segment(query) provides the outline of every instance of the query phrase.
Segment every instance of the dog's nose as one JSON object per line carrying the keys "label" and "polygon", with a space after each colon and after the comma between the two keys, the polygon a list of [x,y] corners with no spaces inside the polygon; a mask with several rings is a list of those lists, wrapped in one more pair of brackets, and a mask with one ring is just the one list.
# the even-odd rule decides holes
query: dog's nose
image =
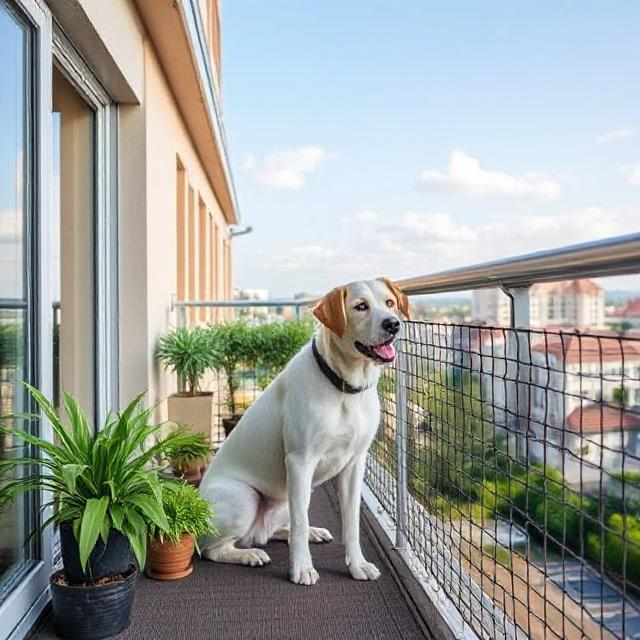
{"label": "dog's nose", "polygon": [[395,335],[399,332],[400,328],[400,321],[395,318],[387,318],[382,321],[381,325],[384,330],[393,335]]}

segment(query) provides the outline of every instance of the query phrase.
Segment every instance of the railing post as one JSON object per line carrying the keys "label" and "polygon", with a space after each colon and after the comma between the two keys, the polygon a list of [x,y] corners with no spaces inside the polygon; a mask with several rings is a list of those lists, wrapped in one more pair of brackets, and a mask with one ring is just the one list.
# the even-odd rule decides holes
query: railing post
{"label": "railing post", "polygon": [[514,428],[515,434],[515,453],[518,460],[526,463],[528,459],[526,440],[529,430],[530,404],[528,392],[530,374],[529,349],[530,307],[529,286],[523,287],[504,288],[504,292],[508,295],[511,301],[511,330],[507,343],[507,377],[510,381],[509,385],[508,420]]}
{"label": "railing post", "polygon": [[406,388],[407,364],[408,360],[406,351],[407,342],[401,338],[398,342],[399,348],[396,359],[396,386],[395,390],[396,406],[396,465],[397,469],[396,476],[396,533],[395,548],[399,550],[407,549],[407,453],[406,449],[408,420],[408,414]]}

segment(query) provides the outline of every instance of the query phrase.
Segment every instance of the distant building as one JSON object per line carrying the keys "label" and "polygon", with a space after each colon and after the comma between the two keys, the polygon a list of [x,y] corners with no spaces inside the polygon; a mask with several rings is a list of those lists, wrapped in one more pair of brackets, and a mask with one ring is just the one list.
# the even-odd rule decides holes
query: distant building
{"label": "distant building", "polygon": [[472,304],[472,316],[474,320],[488,325],[495,326],[510,326],[511,314],[510,300],[507,295],[497,288],[491,289],[481,289],[473,291]]}
{"label": "distant building", "polygon": [[233,298],[236,300],[250,300],[265,301],[269,299],[269,292],[267,289],[251,288],[244,288],[242,289],[234,289],[233,294]]}
{"label": "distant building", "polygon": [[609,325],[615,324],[620,325],[626,325],[627,327],[636,328],[640,327],[640,298],[636,298],[629,301],[621,307],[615,308],[612,312],[607,314],[606,321]]}
{"label": "distant building", "polygon": [[[592,280],[584,279],[550,283],[534,284],[530,289],[530,322],[532,327],[560,326],[580,329],[604,327],[604,290]],[[474,291],[472,312],[474,319],[496,326],[508,326],[511,320],[510,298],[498,288]]]}
{"label": "distant building", "polygon": [[604,327],[604,289],[593,281],[587,279],[560,282],[535,284],[530,289],[530,314],[532,327],[563,326],[580,329]]}
{"label": "distant building", "polygon": [[640,344],[621,339],[611,333],[583,336],[576,333],[548,334],[532,345],[530,429],[536,437],[530,448],[531,459],[540,463],[546,458],[547,464],[563,472],[569,482],[596,482],[600,476],[600,457],[604,470],[611,473],[622,471],[623,451],[626,471],[640,471],[640,411]]}

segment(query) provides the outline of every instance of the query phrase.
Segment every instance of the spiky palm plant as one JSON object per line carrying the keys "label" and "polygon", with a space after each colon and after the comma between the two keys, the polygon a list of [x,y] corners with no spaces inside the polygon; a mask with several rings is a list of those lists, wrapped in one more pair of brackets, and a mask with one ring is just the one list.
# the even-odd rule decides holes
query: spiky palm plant
{"label": "spiky palm plant", "polygon": [[164,365],[165,369],[170,369],[176,373],[180,384],[186,386],[187,394],[193,396],[197,394],[200,382],[205,373],[216,365],[217,360],[209,334],[205,329],[198,327],[177,327],[161,337],[158,341],[155,353],[155,357]]}
{"label": "spiky palm plant", "polygon": [[[86,415],[73,397],[64,393],[64,403],[69,422],[63,422],[51,403],[35,388],[25,385],[51,425],[57,442],[51,442],[24,431],[0,425],[0,430],[27,444],[34,453],[23,457],[0,460],[0,510],[20,495],[29,492],[43,490],[51,493],[53,499],[42,507],[54,506],[54,514],[40,525],[41,530],[50,524],[72,523],[74,534],[78,542],[81,567],[87,572],[89,556],[100,537],[106,544],[111,527],[127,536],[141,568],[145,565],[148,532],[150,528],[166,531],[169,525],[162,505],[162,483],[156,470],[149,465],[154,459],[170,457],[174,448],[181,446],[189,436],[179,429],[162,438],[159,432],[163,425],[150,423],[153,408],[142,408],[142,394],[135,398],[121,413],[108,415],[99,431],[93,434]],[[39,415],[23,414],[12,417],[27,420],[38,420]]]}

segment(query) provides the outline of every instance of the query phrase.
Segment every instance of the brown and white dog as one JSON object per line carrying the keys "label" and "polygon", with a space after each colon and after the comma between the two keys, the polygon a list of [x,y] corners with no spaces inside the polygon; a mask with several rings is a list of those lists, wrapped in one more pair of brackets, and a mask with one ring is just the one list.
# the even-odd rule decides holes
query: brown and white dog
{"label": "brown and white dog", "polygon": [[315,307],[313,313],[322,325],[313,341],[303,348],[248,410],[218,452],[201,482],[200,493],[214,505],[218,534],[202,541],[202,556],[213,561],[258,566],[271,562],[269,556],[260,547],[270,539],[288,539],[290,547],[290,577],[293,582],[306,585],[316,584],[318,577],[310,555],[309,542],[328,542],[333,538],[327,529],[309,526],[308,513],[311,489],[337,476],[347,565],[353,578],[360,580],[376,580],[380,574],[378,569],[364,558],[359,539],[359,517],[361,492],[367,452],[379,425],[380,407],[376,388],[382,365],[395,359],[394,339],[400,331],[403,316],[409,318],[408,298],[391,281],[382,279],[356,282],[332,290]]}

